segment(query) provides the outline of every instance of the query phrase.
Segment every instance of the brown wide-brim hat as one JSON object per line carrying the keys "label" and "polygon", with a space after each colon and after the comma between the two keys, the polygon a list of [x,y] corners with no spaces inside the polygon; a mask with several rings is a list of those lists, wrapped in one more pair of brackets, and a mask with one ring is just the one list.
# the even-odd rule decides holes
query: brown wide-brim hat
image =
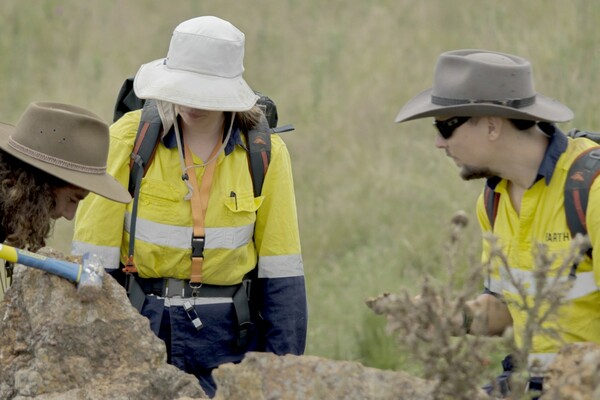
{"label": "brown wide-brim hat", "polygon": [[528,60],[514,55],[483,50],[466,49],[442,53],[439,57],[435,68],[433,86],[412,98],[402,108],[396,117],[395,122],[402,122],[426,117],[453,116],[481,117],[486,116],[496,116],[506,118],[553,122],[564,122],[573,119],[573,113],[568,107],[556,100],[537,93],[534,88],[532,69]]}
{"label": "brown wide-brim hat", "polygon": [[80,107],[58,103],[44,102],[30,103],[15,126],[0,123],[0,148],[15,157],[26,163],[66,182],[117,202],[126,203],[132,201],[129,192],[113,177],[106,171],[109,146],[109,126],[93,113]]}

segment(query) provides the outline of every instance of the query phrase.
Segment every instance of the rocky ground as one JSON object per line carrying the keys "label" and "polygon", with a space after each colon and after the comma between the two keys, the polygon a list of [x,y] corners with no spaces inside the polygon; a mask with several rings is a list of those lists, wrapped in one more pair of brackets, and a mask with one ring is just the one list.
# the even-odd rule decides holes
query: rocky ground
{"label": "rocky ground", "polygon": [[[73,400],[127,399],[132,400],[198,399],[206,398],[195,377],[185,373],[166,363],[164,344],[150,331],[147,320],[130,305],[122,287],[109,277],[104,279],[102,296],[92,302],[82,302],[74,283],[32,268],[17,266],[13,285],[0,304],[0,399]],[[221,400],[296,399],[417,399],[421,400],[432,399],[432,384],[402,372],[386,371],[365,367],[358,362],[335,361],[312,356],[278,356],[261,353],[250,353],[240,365],[225,364],[213,373],[219,387],[216,398]],[[597,387],[600,380],[600,347],[592,344],[582,344],[565,348],[553,367],[543,399],[600,399],[600,391]]]}

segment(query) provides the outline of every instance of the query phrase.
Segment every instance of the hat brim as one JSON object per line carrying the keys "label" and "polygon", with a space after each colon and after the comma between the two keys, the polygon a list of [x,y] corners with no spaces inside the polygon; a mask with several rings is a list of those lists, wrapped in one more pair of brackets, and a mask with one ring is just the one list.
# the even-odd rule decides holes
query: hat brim
{"label": "hat brim", "polygon": [[574,116],[573,112],[568,107],[556,100],[547,97],[540,94],[536,94],[535,103],[530,106],[520,108],[516,108],[490,103],[474,103],[446,106],[436,105],[431,102],[432,89],[430,88],[415,96],[404,105],[394,120],[398,123],[427,117],[446,116],[466,116],[473,117],[496,116],[505,118],[530,120],[552,122],[565,122],[571,120]]}
{"label": "hat brim", "polygon": [[80,172],[68,169],[36,159],[20,152],[11,147],[8,143],[9,138],[15,127],[11,125],[0,123],[0,148],[16,158],[32,166],[69,183],[114,201],[122,203],[128,203],[132,200],[129,192],[123,187],[124,186],[108,173],[100,174],[93,174]]}
{"label": "hat brim", "polygon": [[241,75],[234,78],[228,78],[205,75],[195,72],[167,68],[162,58],[141,66],[134,79],[134,90],[137,96],[142,99],[153,99],[165,101],[197,109],[220,111],[248,111],[253,107],[259,98],[245,81]]}

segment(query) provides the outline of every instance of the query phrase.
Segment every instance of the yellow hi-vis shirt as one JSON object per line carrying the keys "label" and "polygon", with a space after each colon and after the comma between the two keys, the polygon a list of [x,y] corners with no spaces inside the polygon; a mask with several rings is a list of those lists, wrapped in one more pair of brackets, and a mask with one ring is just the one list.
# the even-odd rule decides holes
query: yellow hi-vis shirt
{"label": "yellow hi-vis shirt", "polygon": [[[254,196],[246,149],[237,144],[227,156],[222,152],[218,157],[205,219],[205,243],[202,282],[215,285],[233,285],[241,282],[244,275],[255,267],[259,259],[259,275],[269,278],[303,276],[303,270],[290,159],[286,146],[278,135],[272,135],[271,159],[260,198]],[[164,278],[189,279],[191,264],[191,240],[193,232],[193,222],[190,201],[184,199],[189,190],[182,180],[182,170],[177,147],[170,149],[159,143],[155,156],[141,184],[136,228],[135,259],[139,275],[144,278]],[[79,205],[76,217],[73,245],[73,254],[91,252],[101,256],[106,268],[116,268],[127,259],[129,243],[129,229],[133,202],[127,205],[110,201],[91,193]],[[134,111],[125,115],[110,127],[111,137],[107,171],[127,187],[130,169],[129,162],[142,111]],[[200,188],[205,167],[195,168]],[[194,156],[194,164],[202,164],[202,160]]]}
{"label": "yellow hi-vis shirt", "polygon": [[[584,150],[596,144],[586,139],[569,139],[567,148],[557,161],[549,185],[545,179],[540,179],[522,195],[520,214],[513,208],[508,191],[506,180],[501,180],[494,189],[501,194],[493,233],[498,239],[516,281],[520,282],[531,296],[535,291],[535,281],[533,273],[535,265],[536,244],[545,244],[551,256],[557,256],[552,265],[553,276],[547,278],[553,279],[564,257],[568,254],[571,238],[565,215],[564,202],[564,187],[568,170],[575,158]],[[559,309],[558,314],[544,326],[554,327],[564,343],[585,342],[600,343],[600,241],[600,178],[591,187],[586,217],[588,233],[593,247],[592,261],[587,255],[577,268],[577,276],[571,289],[566,295],[567,303]],[[511,283],[499,260],[492,260],[492,272],[485,282],[486,288],[495,293],[502,294],[506,300],[512,317],[516,344],[520,347],[523,343],[523,331],[526,321],[526,315],[517,305],[519,297],[516,288]],[[533,339],[529,360],[530,366],[536,359],[543,371],[553,359],[563,343],[544,335],[537,335]],[[492,231],[485,209],[483,194],[477,202],[477,216],[483,231]],[[487,262],[490,258],[490,245],[484,239],[482,261]],[[571,270],[567,268],[566,275]]]}

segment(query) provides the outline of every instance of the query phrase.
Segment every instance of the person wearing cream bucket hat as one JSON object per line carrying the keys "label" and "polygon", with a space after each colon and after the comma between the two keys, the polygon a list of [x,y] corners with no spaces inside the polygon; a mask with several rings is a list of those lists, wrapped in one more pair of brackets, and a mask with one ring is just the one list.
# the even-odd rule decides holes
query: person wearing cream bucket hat
{"label": "person wearing cream bucket hat", "polygon": [[[129,192],[105,170],[109,144],[108,126],[93,113],[80,107],[60,103],[44,102],[34,102],[28,106],[15,126],[0,122],[0,241],[20,248],[36,251],[45,245],[45,240],[51,231],[53,220],[62,217],[72,220],[79,202],[91,191],[115,201],[125,203],[131,200]],[[11,276],[3,264],[0,268],[0,298],[9,285]]]}
{"label": "person wearing cream bucket hat", "polygon": [[[247,351],[268,351],[277,354],[303,354],[305,345],[307,322],[306,295],[290,156],[279,134],[271,134],[271,153],[261,192],[255,196],[248,156],[248,131],[266,123],[262,109],[256,103],[259,98],[243,79],[245,35],[231,23],[215,16],[202,16],[182,22],[173,30],[167,57],[141,65],[134,79],[133,88],[137,97],[146,100],[145,110],[158,111],[162,128],[152,161],[147,168],[135,200],[124,209],[91,194],[83,201],[77,213],[72,252],[79,254],[101,248],[115,278],[124,272],[130,300],[150,322],[151,329],[166,343],[168,362],[197,377],[208,396],[215,395],[216,385],[211,374],[213,369],[226,362],[240,362]],[[112,140],[108,163],[111,172],[128,184],[130,158],[138,130],[144,131],[143,111],[135,110],[122,115],[110,128]],[[133,246],[129,246],[135,203],[139,204]],[[101,236],[92,234],[90,227],[106,232]]]}
{"label": "person wearing cream bucket hat", "polygon": [[[570,168],[585,160],[592,175],[599,163],[587,162],[600,156],[596,143],[586,138],[565,135],[555,124],[573,119],[573,113],[565,104],[535,92],[531,63],[524,58],[506,53],[475,49],[444,52],[438,58],[434,73],[433,86],[410,99],[399,111],[395,120],[399,123],[432,116],[438,134],[434,144],[458,165],[463,179],[485,178],[486,182],[477,202],[477,216],[482,232],[494,233],[511,273],[503,271],[503,262],[492,253],[492,247],[484,238],[482,260],[491,266],[484,283],[483,294],[466,303],[462,315],[456,315],[456,331],[478,335],[500,335],[511,326],[517,343],[522,343],[528,317],[516,303],[503,300],[518,298],[519,294],[510,277],[518,277],[521,286],[529,290],[537,285],[534,256],[539,242],[548,247],[556,258],[551,274],[558,274],[559,264],[570,265],[571,240],[570,229],[565,217],[566,183],[572,181]],[[566,295],[565,302],[553,317],[552,331],[559,330],[562,340],[557,340],[550,335],[534,334],[528,359],[515,361],[530,373],[529,390],[541,390],[548,367],[564,343],[587,342],[600,343],[600,309],[597,304],[599,291],[600,257],[586,257],[576,265],[576,283]],[[583,209],[592,248],[600,249],[600,207],[592,206],[600,203],[600,180],[596,179],[590,185],[587,211]],[[491,393],[500,390],[505,395],[515,363],[510,355],[503,362],[504,373],[484,389]]]}

